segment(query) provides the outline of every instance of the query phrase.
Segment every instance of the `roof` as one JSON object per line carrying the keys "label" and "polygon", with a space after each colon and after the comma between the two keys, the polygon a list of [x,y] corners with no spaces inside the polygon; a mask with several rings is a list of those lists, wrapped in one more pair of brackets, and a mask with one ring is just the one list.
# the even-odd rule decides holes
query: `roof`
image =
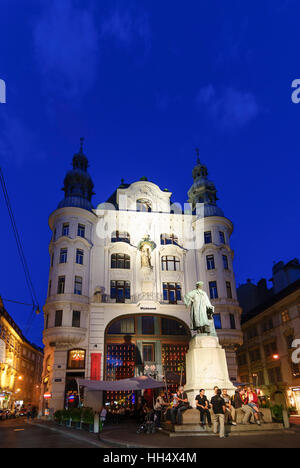
{"label": "roof", "polygon": [[43,353],[43,349],[40,347],[32,343],[24,336],[22,331],[4,307],[5,306],[1,307],[0,308],[0,316],[2,315],[5,319],[12,327],[24,342],[25,342],[38,351],[42,353]]}
{"label": "roof", "polygon": [[262,313],[267,309],[281,300],[298,290],[300,290],[300,279],[299,279],[288,286],[284,289],[279,292],[266,301],[245,314],[244,316],[242,313],[242,317],[241,322],[243,324]]}

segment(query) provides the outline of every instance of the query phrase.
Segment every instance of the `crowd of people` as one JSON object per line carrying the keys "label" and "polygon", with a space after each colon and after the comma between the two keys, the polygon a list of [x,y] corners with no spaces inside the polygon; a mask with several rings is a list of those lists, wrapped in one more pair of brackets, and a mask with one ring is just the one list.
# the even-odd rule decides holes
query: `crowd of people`
{"label": "crowd of people", "polygon": [[[191,407],[186,393],[183,386],[179,386],[176,393],[168,394],[164,391],[160,392],[153,402],[145,399],[139,395],[135,404],[131,403],[126,405],[112,401],[104,406],[99,413],[100,417],[102,423],[117,424],[127,419],[134,420],[140,425],[146,421],[152,422],[157,430],[161,430],[161,422],[168,419],[173,424],[182,424],[182,418],[183,412]],[[242,424],[249,424],[252,413],[256,423],[260,425],[260,415],[258,394],[249,387],[238,387],[233,396],[229,396],[227,389],[220,389],[215,385],[213,397],[209,400],[205,394],[205,389],[200,389],[195,401],[195,407],[200,411],[200,423],[203,428],[207,425],[213,428],[213,433],[218,433],[218,425],[220,437],[225,437],[225,424],[236,425],[238,411],[243,413]]]}

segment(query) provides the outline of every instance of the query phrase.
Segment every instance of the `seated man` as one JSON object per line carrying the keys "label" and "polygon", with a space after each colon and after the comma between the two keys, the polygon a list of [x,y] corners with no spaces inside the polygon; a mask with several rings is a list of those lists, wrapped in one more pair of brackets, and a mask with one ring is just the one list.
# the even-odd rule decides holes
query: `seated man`
{"label": "seated man", "polygon": [[189,405],[187,396],[186,392],[183,391],[183,386],[180,386],[177,393],[177,398],[176,396],[177,401],[175,405],[171,408],[170,412],[171,420],[172,424],[176,424],[176,415],[178,424],[182,424],[182,412],[189,408]]}
{"label": "seated man", "polygon": [[200,394],[196,396],[196,407],[200,412],[200,421],[202,425],[205,425],[205,422],[206,418],[209,426],[210,428],[212,425],[211,421],[211,417],[209,409],[209,403],[207,398],[205,394],[205,390],[201,389],[199,392]]}
{"label": "seated man", "polygon": [[234,407],[231,403],[231,399],[227,392],[227,389],[223,389],[221,397],[224,399],[226,405],[225,420],[225,424],[227,424],[229,423],[233,425],[236,425],[235,418],[236,420],[236,412]]}

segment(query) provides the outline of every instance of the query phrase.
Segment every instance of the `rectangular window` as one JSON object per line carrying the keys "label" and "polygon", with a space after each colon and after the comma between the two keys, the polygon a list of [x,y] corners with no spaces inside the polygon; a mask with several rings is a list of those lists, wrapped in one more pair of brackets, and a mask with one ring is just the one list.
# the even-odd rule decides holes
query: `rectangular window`
{"label": "rectangular window", "polygon": [[154,345],[153,343],[149,344],[143,344],[143,361],[146,362],[152,362],[155,360]]}
{"label": "rectangular window", "polygon": [[60,263],[67,263],[67,252],[68,252],[67,248],[62,248],[60,251]]}
{"label": "rectangular window", "polygon": [[47,314],[45,320],[45,329],[48,329],[49,315],[50,314]]}
{"label": "rectangular window", "polygon": [[61,310],[56,310],[55,315],[55,327],[59,327],[62,326],[62,319],[63,311]]}
{"label": "rectangular window", "polygon": [[52,283],[50,279],[49,283],[48,292],[48,298],[51,294],[51,287]]}
{"label": "rectangular window", "polygon": [[277,346],[276,341],[270,343],[264,344],[264,350],[266,358],[268,358],[272,356],[274,354],[278,354],[277,350]]}
{"label": "rectangular window", "polygon": [[82,277],[76,276],[75,276],[74,293],[74,294],[81,295],[82,293]]}
{"label": "rectangular window", "polygon": [[254,326],[249,329],[248,328],[247,334],[248,340],[249,340],[258,336],[257,330],[256,326]]}
{"label": "rectangular window", "polygon": [[249,351],[250,360],[253,361],[259,361],[261,358],[260,349],[258,348],[256,348]]}
{"label": "rectangular window", "polygon": [[206,255],[207,268],[208,270],[212,270],[215,269],[214,255],[208,255],[207,257]]}
{"label": "rectangular window", "polygon": [[154,317],[150,316],[145,316],[143,317],[142,318],[142,334],[145,335],[154,335]]}
{"label": "rectangular window", "polygon": [[211,231],[206,231],[208,232],[204,232],[204,243],[207,244],[212,243],[212,236]]}
{"label": "rectangular window", "polygon": [[209,282],[210,297],[211,299],[215,299],[218,298],[217,283],[216,281],[211,281],[213,282]]}
{"label": "rectangular window", "polygon": [[232,299],[232,295],[231,284],[230,282],[226,282],[226,284],[227,298],[228,298]]}
{"label": "rectangular window", "polygon": [[115,301],[119,303],[124,303],[126,299],[130,299],[130,282],[124,281],[111,281],[111,293],[110,297],[117,300]]}
{"label": "rectangular window", "polygon": [[268,373],[269,381],[270,384],[275,384],[282,381],[281,372],[281,371],[280,367],[275,367],[268,369]]}
{"label": "rectangular window", "polygon": [[69,223],[64,223],[62,229],[62,236],[68,236],[69,234]]}
{"label": "rectangular window", "polygon": [[51,256],[51,267],[53,267],[54,261],[54,252]]}
{"label": "rectangular window", "polygon": [[220,314],[215,314],[213,315],[215,327],[217,329],[221,329],[222,327],[221,318]]}
{"label": "rectangular window", "polygon": [[262,327],[262,331],[265,332],[269,330],[273,329],[273,322],[272,317],[271,317],[267,319],[263,322]]}
{"label": "rectangular window", "polygon": [[230,328],[232,329],[236,329],[235,317],[234,314],[229,314],[230,324]]}
{"label": "rectangular window", "polygon": [[223,266],[225,270],[228,270],[229,269],[228,264],[228,257],[225,255],[222,256],[223,260]]}
{"label": "rectangular window", "polygon": [[76,263],[79,264],[83,265],[83,263],[84,251],[80,249],[77,249],[76,252]]}
{"label": "rectangular window", "polygon": [[78,227],[77,236],[82,237],[84,238],[85,236],[85,226],[81,224],[78,224]]}
{"label": "rectangular window", "polygon": [[300,373],[299,364],[293,363],[292,361],[291,365],[292,371],[292,376],[293,378],[297,378],[300,377]]}
{"label": "rectangular window", "polygon": [[290,320],[289,311],[287,310],[285,310],[281,312],[282,323],[285,323],[289,321]]}
{"label": "rectangular window", "polygon": [[65,290],[65,276],[60,276],[58,279],[58,283],[57,294],[64,294]]}
{"label": "rectangular window", "polygon": [[74,309],[72,317],[72,327],[75,327],[80,328],[80,320],[81,312],[79,311],[75,311]]}
{"label": "rectangular window", "polygon": [[225,244],[225,236],[224,232],[220,231],[219,230],[219,234],[220,242],[224,244]]}
{"label": "rectangular window", "polygon": [[176,283],[163,283],[163,301],[167,301],[171,304],[175,304],[178,302],[176,301],[181,301],[181,285]]}
{"label": "rectangular window", "polygon": [[53,241],[57,240],[56,239],[56,232],[57,232],[55,227],[53,234]]}

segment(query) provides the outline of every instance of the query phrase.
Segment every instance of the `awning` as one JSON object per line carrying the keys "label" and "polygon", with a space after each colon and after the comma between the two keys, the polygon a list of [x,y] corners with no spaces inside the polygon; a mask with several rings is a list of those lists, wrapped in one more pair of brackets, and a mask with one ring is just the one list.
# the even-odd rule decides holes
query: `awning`
{"label": "awning", "polygon": [[99,381],[77,378],[76,381],[79,386],[84,386],[90,390],[115,391],[132,391],[136,390],[149,389],[160,388],[165,387],[165,382],[161,382],[154,379],[150,377],[145,376],[141,376],[128,379],[124,379],[115,381]]}

